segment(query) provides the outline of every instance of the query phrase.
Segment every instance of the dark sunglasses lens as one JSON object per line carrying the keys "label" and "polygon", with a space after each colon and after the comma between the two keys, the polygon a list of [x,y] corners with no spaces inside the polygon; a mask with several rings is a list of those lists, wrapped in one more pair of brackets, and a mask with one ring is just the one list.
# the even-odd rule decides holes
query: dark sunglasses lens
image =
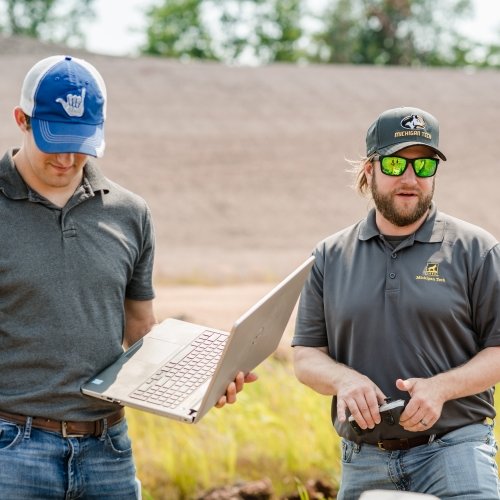
{"label": "dark sunglasses lens", "polygon": [[[392,176],[400,176],[405,172],[408,162],[406,158],[387,156],[385,157],[380,157],[381,170],[384,174]],[[410,160],[413,166],[415,173],[418,177],[432,177],[436,172],[439,162],[439,160],[435,158],[420,158],[418,159]]]}
{"label": "dark sunglasses lens", "polygon": [[422,159],[417,159],[413,161],[414,169],[417,176],[422,177],[430,177],[435,175],[439,161],[438,159],[432,158],[420,158]]}
{"label": "dark sunglasses lens", "polygon": [[381,157],[380,159],[381,169],[384,174],[394,176],[399,176],[403,174],[406,168],[407,161],[403,158],[386,156],[388,157]]}

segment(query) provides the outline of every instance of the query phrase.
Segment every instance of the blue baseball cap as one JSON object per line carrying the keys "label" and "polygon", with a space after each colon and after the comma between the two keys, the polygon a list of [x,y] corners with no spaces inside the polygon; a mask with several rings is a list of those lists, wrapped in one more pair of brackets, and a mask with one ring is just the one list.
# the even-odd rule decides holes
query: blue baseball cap
{"label": "blue baseball cap", "polygon": [[25,77],[22,88],[20,106],[26,115],[31,117],[31,124],[36,145],[44,153],[78,153],[98,157],[102,156],[105,148],[104,133],[104,123],[106,116],[106,87],[103,79],[97,70],[87,61],[69,56],[59,55],[46,58],[35,64]]}

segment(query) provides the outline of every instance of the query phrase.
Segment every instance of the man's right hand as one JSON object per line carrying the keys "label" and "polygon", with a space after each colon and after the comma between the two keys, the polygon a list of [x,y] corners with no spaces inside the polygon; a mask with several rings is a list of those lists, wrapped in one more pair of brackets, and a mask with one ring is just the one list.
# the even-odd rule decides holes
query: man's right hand
{"label": "man's right hand", "polygon": [[385,395],[369,378],[345,366],[345,371],[339,381],[337,395],[337,416],[340,423],[346,422],[348,416],[347,409],[355,420],[361,429],[372,429],[381,422],[379,407],[385,400]]}
{"label": "man's right hand", "polygon": [[385,403],[385,395],[369,378],[350,368],[336,361],[329,356],[327,347],[317,347],[295,346],[294,351],[294,366],[296,375],[299,380],[321,394],[337,396],[337,417],[341,423],[347,421],[347,410],[352,414],[361,429],[372,428],[381,421],[379,410],[379,404]]}

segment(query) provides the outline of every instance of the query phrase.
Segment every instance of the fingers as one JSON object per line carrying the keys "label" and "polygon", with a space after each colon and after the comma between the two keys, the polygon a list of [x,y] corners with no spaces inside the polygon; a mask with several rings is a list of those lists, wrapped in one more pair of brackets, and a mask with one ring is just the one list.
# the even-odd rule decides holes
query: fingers
{"label": "fingers", "polygon": [[406,430],[413,432],[419,432],[430,429],[438,420],[439,416],[433,408],[429,408],[422,404],[414,410],[411,407],[408,411],[408,406],[401,415],[399,423]]}
{"label": "fingers", "polygon": [[250,372],[245,375],[244,380],[245,383],[250,383],[255,381],[258,380],[258,376],[257,374],[253,372]]}
{"label": "fingers", "polygon": [[233,404],[236,400],[236,386],[235,382],[231,382],[228,386],[224,395],[220,397],[218,401],[215,406],[218,408],[221,408],[227,404]]}
{"label": "fingers", "polygon": [[404,421],[400,419],[400,425],[406,430],[412,432],[419,432],[430,429],[434,424],[438,420],[434,418],[422,414],[425,412],[418,412],[418,415],[424,415],[418,420],[419,416],[415,416],[410,419]]}
{"label": "fingers", "polygon": [[256,381],[258,378],[257,374],[250,372],[247,374],[242,373],[244,372],[239,372],[236,376],[234,381],[229,384],[224,395],[219,399],[215,406],[219,408],[223,407],[226,404],[232,404],[236,402],[237,398],[237,394],[243,390],[245,383],[250,383]]}
{"label": "fingers", "polygon": [[369,378],[353,370],[347,370],[337,393],[337,417],[340,423],[345,422],[349,412],[356,421],[360,428],[364,430],[368,428],[373,429],[381,420],[379,409],[379,405],[384,401],[385,396],[378,386],[372,382]]}
{"label": "fingers", "polygon": [[226,403],[226,395],[222,396],[221,397],[215,405],[216,408],[222,408]]}
{"label": "fingers", "polygon": [[441,414],[443,403],[440,399],[436,397],[436,391],[432,390],[432,386],[428,379],[411,379],[404,381],[397,380],[397,387],[404,385],[410,390],[411,398],[405,409],[401,414],[399,424],[406,430],[413,432],[420,432],[430,429],[437,421]]}
{"label": "fingers", "polygon": [[406,391],[410,393],[411,396],[411,390],[413,385],[410,380],[397,379],[396,382],[396,387],[401,391]]}
{"label": "fingers", "polygon": [[372,429],[381,422],[381,419],[379,409],[380,403],[385,399],[383,394],[377,387],[377,390],[366,393],[356,395],[356,397],[342,398],[337,397],[337,415],[340,423],[345,422],[347,415],[347,411],[351,414],[361,428],[362,429]]}
{"label": "fingers", "polygon": [[379,401],[375,398],[368,397],[363,400],[351,400],[346,403],[347,408],[360,427],[364,430],[368,428],[373,429],[376,425],[380,423],[381,419],[379,411]]}

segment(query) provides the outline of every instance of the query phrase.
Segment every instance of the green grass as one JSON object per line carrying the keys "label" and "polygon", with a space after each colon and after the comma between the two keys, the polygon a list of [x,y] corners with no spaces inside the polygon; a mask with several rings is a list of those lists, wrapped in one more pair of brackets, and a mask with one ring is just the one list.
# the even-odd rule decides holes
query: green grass
{"label": "green grass", "polygon": [[197,424],[191,425],[128,409],[128,418],[138,472],[143,485],[145,499],[189,499],[208,489],[268,477],[272,482],[274,491],[278,494],[297,491],[297,482],[313,478],[321,478],[335,481],[339,474],[338,451],[338,438],[329,423],[329,398],[323,397],[297,382],[290,364],[270,358],[257,369],[260,381],[246,385],[236,404],[212,410]]}
{"label": "green grass", "polygon": [[138,472],[143,485],[144,500],[194,499],[199,494],[212,488],[230,485],[240,482],[270,478],[277,497],[290,492],[304,496],[303,485],[309,479],[324,479],[337,484],[340,470],[339,455],[339,439],[330,423],[330,398],[319,395],[296,380],[290,363],[270,358],[257,369],[259,381],[245,386],[245,390],[239,394],[237,403],[220,409],[213,409],[197,424],[191,425],[128,409],[128,418]]}

